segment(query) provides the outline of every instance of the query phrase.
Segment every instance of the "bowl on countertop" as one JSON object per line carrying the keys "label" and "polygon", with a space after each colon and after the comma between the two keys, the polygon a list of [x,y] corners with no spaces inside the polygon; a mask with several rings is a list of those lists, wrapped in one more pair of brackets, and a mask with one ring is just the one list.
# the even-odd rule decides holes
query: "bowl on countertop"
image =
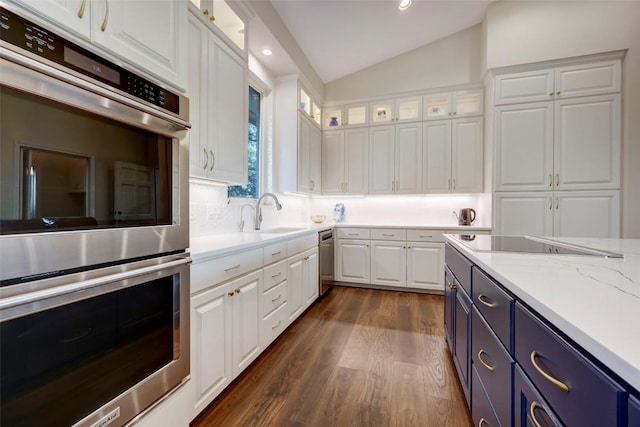
{"label": "bowl on countertop", "polygon": [[314,223],[318,223],[319,224],[325,221],[326,220],[326,216],[324,215],[311,215],[310,218]]}

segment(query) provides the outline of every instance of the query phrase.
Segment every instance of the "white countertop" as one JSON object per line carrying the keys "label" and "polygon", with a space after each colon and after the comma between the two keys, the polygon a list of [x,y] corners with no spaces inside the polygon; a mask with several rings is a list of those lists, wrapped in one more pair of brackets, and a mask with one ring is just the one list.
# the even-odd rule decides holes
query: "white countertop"
{"label": "white countertop", "polygon": [[624,259],[590,256],[522,254],[494,252],[476,252],[445,235],[446,239],[470,259],[518,297],[635,388],[640,391],[640,239],[551,238],[558,241],[624,254]]}

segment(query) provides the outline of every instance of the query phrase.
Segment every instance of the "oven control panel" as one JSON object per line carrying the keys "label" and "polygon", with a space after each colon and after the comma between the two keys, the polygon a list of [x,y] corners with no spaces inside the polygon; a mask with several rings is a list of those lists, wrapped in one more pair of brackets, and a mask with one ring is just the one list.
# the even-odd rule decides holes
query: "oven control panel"
{"label": "oven control panel", "polygon": [[0,39],[12,45],[25,50],[33,54],[113,87],[135,97],[176,114],[180,114],[179,96],[107,60],[96,55],[42,27],[33,23],[6,9],[0,7]]}

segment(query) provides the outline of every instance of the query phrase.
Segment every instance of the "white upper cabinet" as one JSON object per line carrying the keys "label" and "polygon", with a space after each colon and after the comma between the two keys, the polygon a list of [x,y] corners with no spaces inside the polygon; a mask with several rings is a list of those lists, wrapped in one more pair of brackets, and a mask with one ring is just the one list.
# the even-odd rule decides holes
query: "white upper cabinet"
{"label": "white upper cabinet", "polygon": [[477,193],[483,191],[483,164],[484,160],[483,151],[483,122],[481,117],[474,118],[425,122],[423,130],[424,146],[423,151],[424,155],[423,188],[426,193]]}
{"label": "white upper cabinet", "polygon": [[370,129],[369,144],[369,194],[412,194],[421,192],[422,168],[422,124],[417,123],[392,126],[376,127]]}
{"label": "white upper cabinet", "polygon": [[89,0],[41,0],[37,1],[31,0],[7,0],[21,6],[51,21],[69,31],[75,35],[83,38],[90,41],[91,31],[91,21],[90,4]]}
{"label": "white upper cabinet", "polygon": [[190,133],[190,175],[234,184],[246,184],[248,176],[247,159],[248,154],[247,145],[248,97],[247,64],[223,43],[200,21],[190,14],[188,30],[189,38],[189,50],[188,95],[190,99],[192,129]]}
{"label": "white upper cabinet", "polygon": [[621,92],[621,61],[616,59],[585,64],[573,65],[555,68],[498,75],[495,79],[495,105],[540,101]]}
{"label": "white upper cabinet", "polygon": [[186,89],[187,69],[187,53],[184,47],[187,43],[187,4],[182,1],[153,0],[143,1],[112,0],[106,1],[75,0],[14,0],[12,1],[30,12],[38,15],[76,36],[86,40],[115,56],[139,68],[150,75],[162,80],[181,90]]}
{"label": "white upper cabinet", "polygon": [[297,191],[312,194],[321,194],[321,161],[322,151],[320,130],[314,125],[310,119],[299,111],[298,116],[298,175],[297,180],[298,186]]}
{"label": "white upper cabinet", "polygon": [[360,127],[368,125],[368,104],[358,104],[353,105],[330,107],[324,107],[322,125],[323,130],[332,130],[347,127]]}
{"label": "white upper cabinet", "polygon": [[247,59],[247,43],[248,39],[245,13],[239,13],[240,2],[232,2],[224,0],[190,0],[193,13],[197,16],[212,30],[230,47],[236,51],[243,58]]}
{"label": "white upper cabinet", "polygon": [[483,88],[440,93],[423,95],[423,120],[435,120],[449,118],[482,115],[483,111]]}
{"label": "white upper cabinet", "polygon": [[406,97],[386,100],[374,102],[370,104],[370,124],[391,124],[399,122],[419,121],[422,120],[422,96],[416,96],[414,97]]}
{"label": "white upper cabinet", "polygon": [[322,186],[323,194],[366,194],[368,190],[368,146],[369,130],[365,128],[323,132],[322,163]]}

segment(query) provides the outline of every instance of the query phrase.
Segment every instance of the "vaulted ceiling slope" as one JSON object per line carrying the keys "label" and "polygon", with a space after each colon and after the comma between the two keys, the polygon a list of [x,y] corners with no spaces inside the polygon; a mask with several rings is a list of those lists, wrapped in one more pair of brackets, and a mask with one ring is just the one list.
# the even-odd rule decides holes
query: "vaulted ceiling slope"
{"label": "vaulted ceiling slope", "polygon": [[327,83],[480,23],[491,0],[414,0],[410,8],[403,12],[398,9],[399,0],[270,0],[273,6],[319,76],[323,83]]}

